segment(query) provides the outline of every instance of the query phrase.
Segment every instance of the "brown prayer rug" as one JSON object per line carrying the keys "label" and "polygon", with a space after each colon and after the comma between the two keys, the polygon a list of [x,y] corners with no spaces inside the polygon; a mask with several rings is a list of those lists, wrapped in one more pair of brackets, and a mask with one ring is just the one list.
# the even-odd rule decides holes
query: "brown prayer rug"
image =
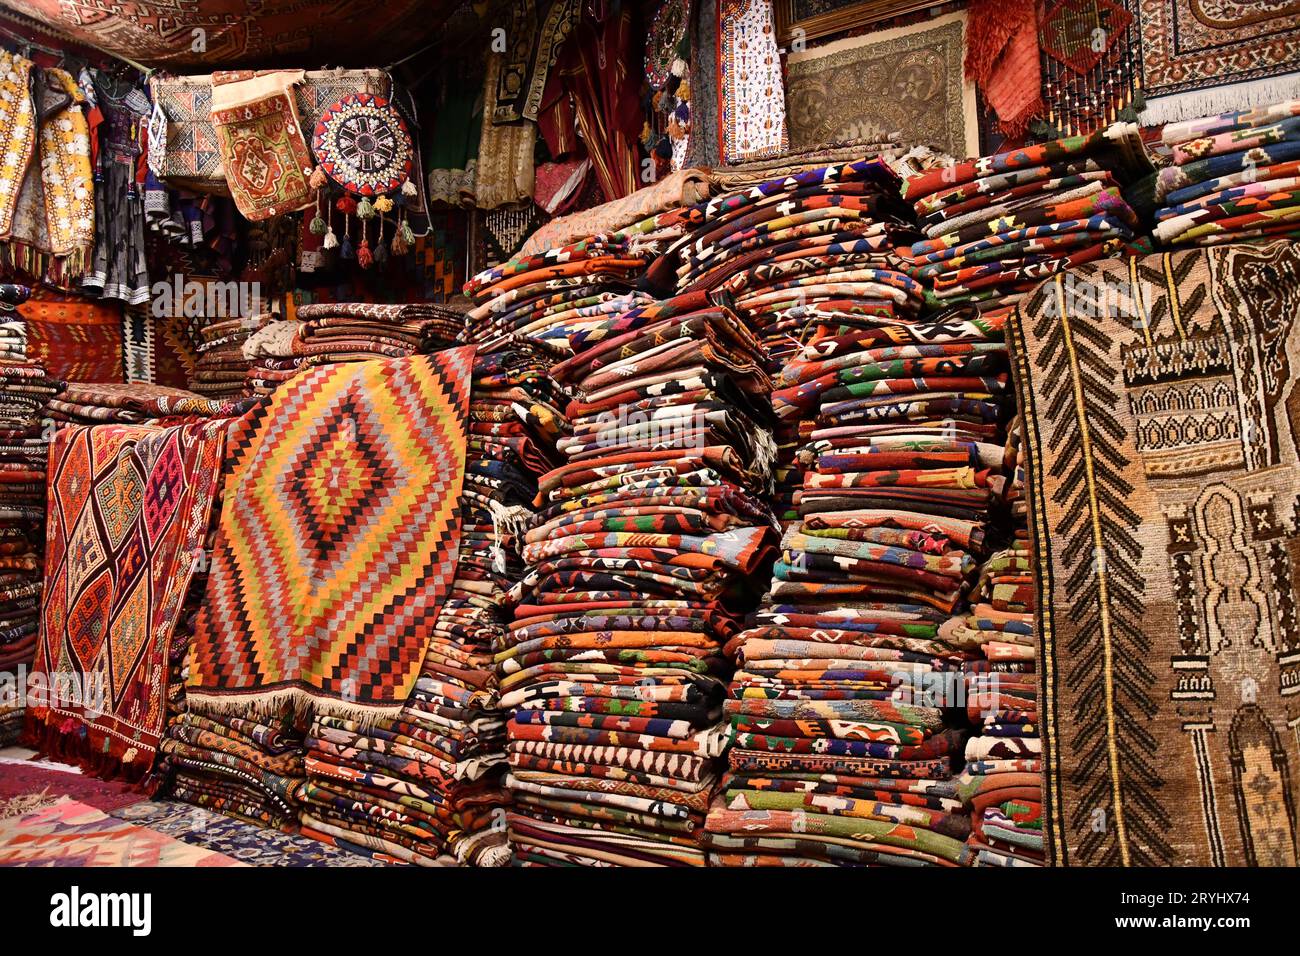
{"label": "brown prayer rug", "polygon": [[1030,529],[1037,567],[1047,852],[1055,865],[1297,865],[1296,801],[1300,770],[1300,629],[1295,602],[1300,580],[1300,460],[1296,437],[1300,416],[1300,247],[1278,243],[1100,261],[1045,282],[1018,310],[1010,326],[1030,464]]}

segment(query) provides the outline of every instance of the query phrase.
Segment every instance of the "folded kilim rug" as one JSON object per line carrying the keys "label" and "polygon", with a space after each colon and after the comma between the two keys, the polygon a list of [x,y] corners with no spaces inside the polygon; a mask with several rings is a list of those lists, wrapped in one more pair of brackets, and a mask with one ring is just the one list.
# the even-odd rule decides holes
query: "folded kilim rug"
{"label": "folded kilim rug", "polygon": [[414,688],[435,621],[453,575],[460,533],[458,507],[464,472],[467,403],[474,347],[463,347],[411,358],[322,366],[280,385],[269,404],[250,414],[231,438],[225,501],[205,601],[195,628],[187,695],[192,710],[240,716],[263,716],[289,708],[364,720],[399,710]]}
{"label": "folded kilim rug", "polygon": [[1300,248],[1279,242],[1097,262],[1042,284],[1018,311],[1011,325],[1030,474],[1027,491],[1037,590],[1046,852],[1056,865],[1297,865],[1296,800],[1300,785],[1300,629],[1295,602],[1300,583],[1300,454],[1297,449],[1300,398],[1295,371],[1300,353]]}

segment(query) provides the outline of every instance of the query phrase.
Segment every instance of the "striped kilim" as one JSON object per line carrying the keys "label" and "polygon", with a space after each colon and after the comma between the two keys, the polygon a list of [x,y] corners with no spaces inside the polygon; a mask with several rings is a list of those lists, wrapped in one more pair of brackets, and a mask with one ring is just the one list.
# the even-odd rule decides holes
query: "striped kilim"
{"label": "striped kilim", "polygon": [[292,709],[363,719],[400,709],[414,687],[437,615],[453,576],[460,534],[458,504],[464,473],[466,419],[473,346],[403,359],[328,365],[298,376],[277,390],[270,404],[252,412],[230,440],[225,501],[206,595],[192,647],[187,695],[191,708],[216,713],[259,716]]}
{"label": "striped kilim", "polygon": [[40,636],[32,672],[46,674],[53,685],[50,700],[28,711],[29,737],[55,755],[100,772],[136,779],[150,769],[165,724],[170,650],[192,576],[197,569],[219,482],[227,420],[162,428],[149,425],[69,426],[58,430],[50,449],[45,592]]}

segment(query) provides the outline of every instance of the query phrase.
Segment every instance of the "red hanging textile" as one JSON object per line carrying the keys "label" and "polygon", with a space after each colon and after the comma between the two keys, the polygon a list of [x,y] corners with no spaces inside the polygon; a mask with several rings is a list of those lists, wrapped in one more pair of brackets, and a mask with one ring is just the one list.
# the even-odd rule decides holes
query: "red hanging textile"
{"label": "red hanging textile", "polygon": [[625,5],[597,25],[585,19],[578,25],[560,57],[553,72],[571,101],[577,126],[593,162],[597,178],[607,201],[622,198],[639,188],[637,144],[642,123],[639,84],[632,71],[639,59],[633,55],[632,12]]}
{"label": "red hanging textile", "polygon": [[976,84],[988,104],[997,114],[999,130],[1006,136],[1018,139],[1024,136],[1030,120],[1043,114],[1037,19],[1037,0],[975,0],[969,5],[964,68],[966,77]]}

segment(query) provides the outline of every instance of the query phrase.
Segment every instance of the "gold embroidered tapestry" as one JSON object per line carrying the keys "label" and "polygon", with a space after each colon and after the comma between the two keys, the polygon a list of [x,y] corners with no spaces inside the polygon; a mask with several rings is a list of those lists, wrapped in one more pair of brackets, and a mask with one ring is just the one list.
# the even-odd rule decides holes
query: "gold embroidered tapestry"
{"label": "gold embroidered tapestry", "polygon": [[851,141],[884,142],[901,133],[907,143],[925,145],[956,158],[978,155],[978,119],[974,87],[963,76],[965,12],[958,12],[915,25],[848,38],[788,55],[787,119],[791,149],[798,150]]}

